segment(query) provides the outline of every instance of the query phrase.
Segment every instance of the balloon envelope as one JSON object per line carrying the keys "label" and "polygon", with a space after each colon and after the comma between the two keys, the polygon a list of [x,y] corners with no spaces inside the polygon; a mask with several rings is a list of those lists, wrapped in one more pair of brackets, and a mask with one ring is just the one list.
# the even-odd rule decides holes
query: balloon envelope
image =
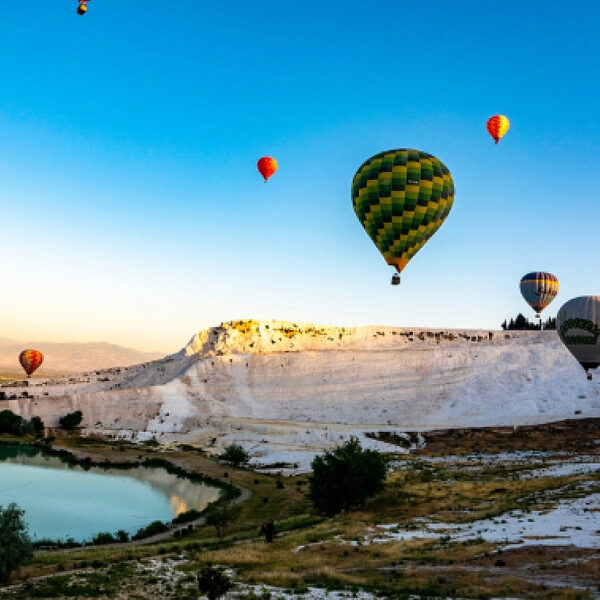
{"label": "balloon envelope", "polygon": [[492,136],[496,144],[505,135],[509,128],[510,124],[509,120],[506,116],[502,115],[494,115],[488,119],[487,124],[487,129],[490,135]]}
{"label": "balloon envelope", "polygon": [[28,349],[21,352],[19,356],[19,360],[23,368],[29,377],[42,363],[44,358],[42,353],[36,350]]}
{"label": "balloon envelope", "polygon": [[558,293],[559,289],[559,281],[553,274],[546,272],[532,272],[523,276],[520,283],[520,289],[523,296],[526,301],[535,311],[539,313],[551,303]]}
{"label": "balloon envelope", "polygon": [[260,158],[257,164],[257,167],[259,171],[264,178],[265,182],[275,173],[278,167],[277,161],[273,158],[268,156]]}
{"label": "balloon envelope", "polygon": [[366,160],[357,171],[352,182],[351,193],[354,211],[367,233],[381,253],[388,264],[394,266],[399,273],[441,226],[452,207],[455,192],[452,177],[446,166],[434,156],[414,149],[397,149],[379,153]]}
{"label": "balloon envelope", "polygon": [[570,300],[563,305],[558,312],[556,322],[557,331],[561,339],[567,348],[575,357],[586,371],[598,367],[600,363],[600,296],[582,296]]}

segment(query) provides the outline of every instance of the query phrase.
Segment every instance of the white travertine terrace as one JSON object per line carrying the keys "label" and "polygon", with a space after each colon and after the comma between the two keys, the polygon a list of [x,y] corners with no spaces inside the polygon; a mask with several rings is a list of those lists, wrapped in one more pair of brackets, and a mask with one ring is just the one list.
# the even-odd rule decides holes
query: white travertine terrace
{"label": "white travertine terrace", "polygon": [[8,408],[26,417],[38,415],[52,427],[60,416],[77,409],[83,411],[85,431],[136,439],[155,437],[162,442],[185,441],[216,451],[235,440],[246,446],[257,460],[279,460],[295,462],[299,452],[319,450],[366,431],[391,430],[402,431],[432,428],[537,423],[578,416],[600,416],[600,387],[595,379],[591,383],[553,331],[523,332],[376,327],[343,328],[286,322],[246,320],[231,322],[197,333],[180,352],[155,361],[129,367],[107,369],[54,379],[32,379],[28,387],[14,386],[0,388],[9,400],[0,400],[0,409]]}

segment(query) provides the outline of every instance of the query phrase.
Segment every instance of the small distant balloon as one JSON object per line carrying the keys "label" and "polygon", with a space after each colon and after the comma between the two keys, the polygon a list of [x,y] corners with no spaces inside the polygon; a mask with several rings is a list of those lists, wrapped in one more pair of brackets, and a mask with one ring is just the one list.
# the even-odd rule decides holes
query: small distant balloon
{"label": "small distant balloon", "polygon": [[[562,306],[558,312],[556,320],[556,328],[561,340],[578,361],[586,372],[590,369],[594,369],[600,366],[600,296],[582,296],[571,299]],[[588,374],[588,379],[591,379],[591,374]]]}
{"label": "small distant balloon", "polygon": [[278,165],[277,161],[273,157],[266,156],[259,159],[257,165],[258,170],[263,177],[265,182],[277,171]]}
{"label": "small distant balloon", "polygon": [[44,358],[42,353],[37,350],[31,349],[26,349],[20,353],[19,358],[20,363],[26,373],[28,377],[42,364]]}
{"label": "small distant balloon", "polygon": [[77,13],[80,15],[84,15],[87,11],[87,4],[90,0],[78,0],[78,4]]}
{"label": "small distant balloon", "polygon": [[520,282],[520,289],[523,296],[526,301],[537,314],[537,316],[551,303],[558,293],[559,289],[559,281],[553,274],[546,272],[532,272],[523,276]]}
{"label": "small distant balloon", "polygon": [[506,116],[502,115],[493,115],[487,122],[487,129],[489,133],[497,144],[501,138],[505,135],[509,128],[510,124],[509,120]]}

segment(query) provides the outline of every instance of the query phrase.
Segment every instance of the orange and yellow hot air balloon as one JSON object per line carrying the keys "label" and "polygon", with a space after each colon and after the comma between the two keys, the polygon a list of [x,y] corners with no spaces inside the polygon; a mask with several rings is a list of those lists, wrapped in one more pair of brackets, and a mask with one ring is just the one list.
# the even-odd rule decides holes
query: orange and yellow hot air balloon
{"label": "orange and yellow hot air balloon", "polygon": [[273,157],[266,156],[259,159],[257,165],[258,170],[264,178],[265,183],[276,171],[278,167],[278,163]]}
{"label": "orange and yellow hot air balloon", "polygon": [[77,14],[82,15],[82,16],[86,14],[87,10],[87,2],[90,0],[78,0],[78,3]]}
{"label": "orange and yellow hot air balloon", "polygon": [[42,363],[44,358],[42,353],[36,350],[32,349],[26,349],[20,353],[19,358],[20,363],[23,368],[27,374],[28,378]]}
{"label": "orange and yellow hot air balloon", "polygon": [[506,116],[502,115],[494,115],[488,119],[487,124],[487,129],[489,133],[495,141],[496,145],[501,138],[505,135],[509,128],[510,124],[509,120]]}

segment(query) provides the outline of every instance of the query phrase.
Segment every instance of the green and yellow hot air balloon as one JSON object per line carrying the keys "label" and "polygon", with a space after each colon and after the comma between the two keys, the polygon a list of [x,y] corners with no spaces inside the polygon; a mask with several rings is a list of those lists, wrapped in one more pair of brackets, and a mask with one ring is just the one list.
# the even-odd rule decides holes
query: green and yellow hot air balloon
{"label": "green and yellow hot air balloon", "polygon": [[[434,156],[421,151],[410,149],[397,149],[379,153],[366,160],[357,171],[352,182],[352,200],[355,213],[368,234],[389,265],[394,266],[399,273],[440,227],[448,215],[454,201],[454,184],[448,168]],[[392,283],[399,284],[399,277],[395,273]]]}

